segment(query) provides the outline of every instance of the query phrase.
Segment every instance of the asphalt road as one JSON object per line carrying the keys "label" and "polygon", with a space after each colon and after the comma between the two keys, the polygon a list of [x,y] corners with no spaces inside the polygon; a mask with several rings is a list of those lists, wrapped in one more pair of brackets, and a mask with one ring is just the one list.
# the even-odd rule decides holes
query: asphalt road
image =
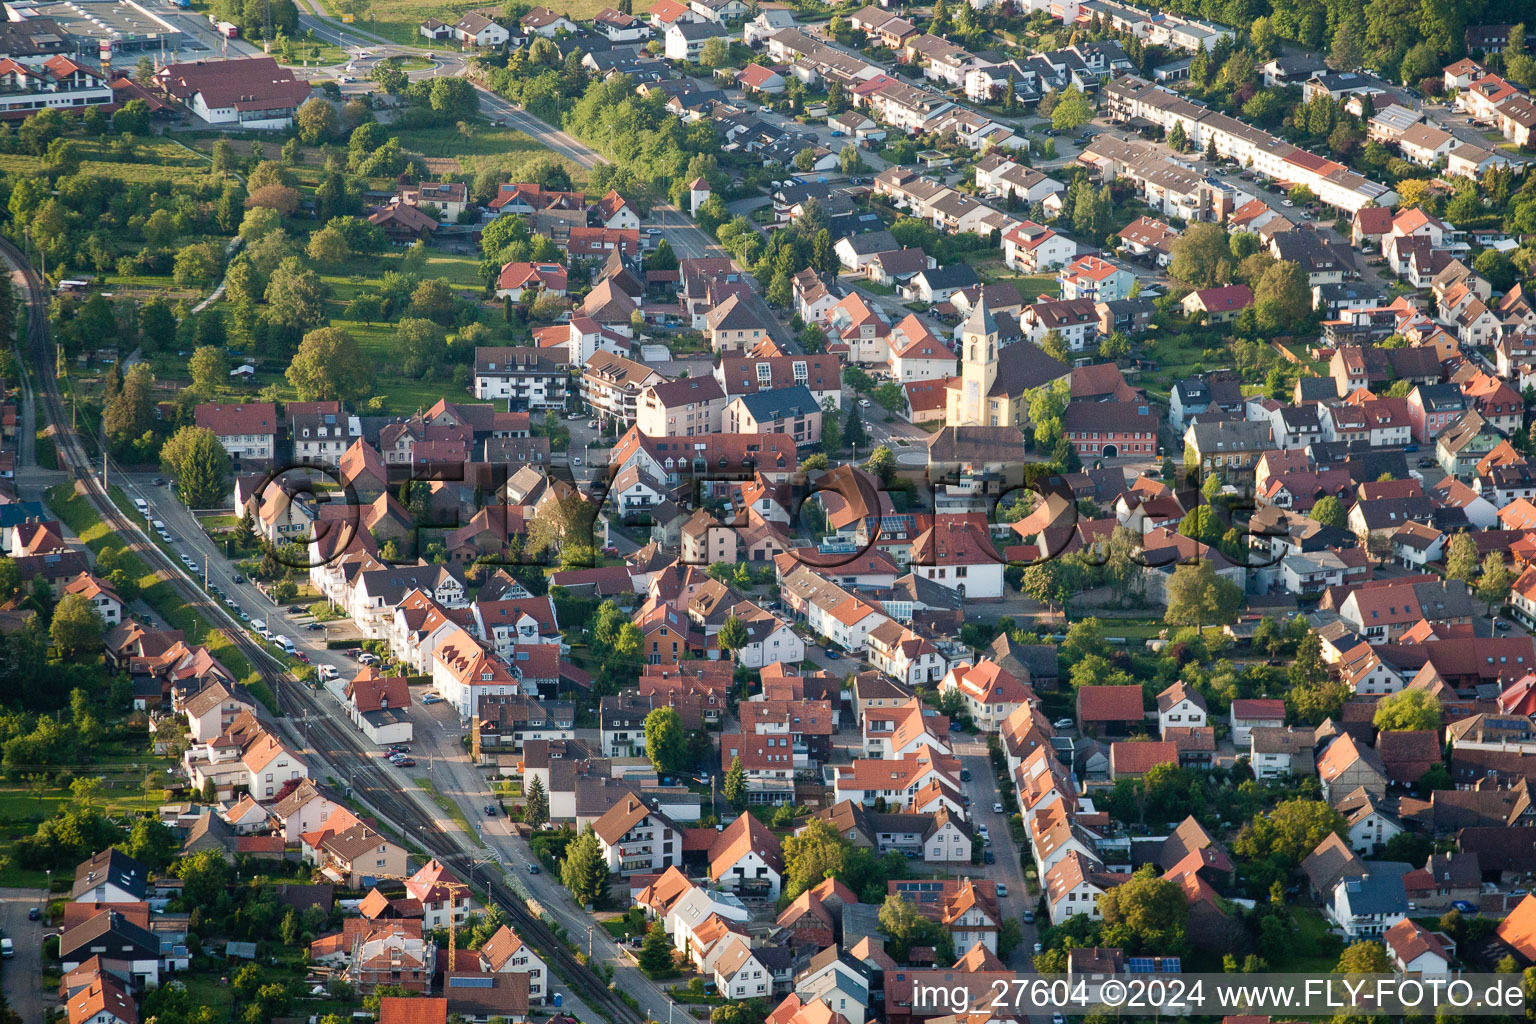
{"label": "asphalt road", "polygon": [[0,977],[9,1006],[27,1023],[44,1021],[46,1010],[59,1004],[56,993],[44,987],[42,978],[41,945],[44,935],[43,922],[27,920],[28,910],[33,907],[45,908],[47,894],[40,890],[6,888],[0,890],[0,932],[12,939],[15,949],[15,958],[0,962]]}

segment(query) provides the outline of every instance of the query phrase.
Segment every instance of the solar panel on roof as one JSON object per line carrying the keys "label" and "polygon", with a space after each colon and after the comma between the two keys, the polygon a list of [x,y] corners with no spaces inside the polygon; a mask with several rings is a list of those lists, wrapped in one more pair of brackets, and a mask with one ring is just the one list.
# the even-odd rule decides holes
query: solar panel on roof
{"label": "solar panel on roof", "polygon": [[1177,957],[1164,957],[1159,962],[1158,967],[1159,973],[1182,973],[1181,958]]}
{"label": "solar panel on roof", "polygon": [[450,976],[447,983],[451,987],[487,989],[494,988],[494,976],[486,976],[454,977]]}
{"label": "solar panel on roof", "polygon": [[1130,957],[1127,962],[1129,972],[1133,974],[1140,974],[1153,973],[1155,968],[1155,962],[1153,958],[1147,957]]}

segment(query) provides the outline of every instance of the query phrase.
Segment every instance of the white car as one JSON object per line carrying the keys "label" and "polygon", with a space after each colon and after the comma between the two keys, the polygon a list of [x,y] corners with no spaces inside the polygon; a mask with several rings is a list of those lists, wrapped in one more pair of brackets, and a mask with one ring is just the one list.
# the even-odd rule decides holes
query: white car
{"label": "white car", "polygon": [[1075,723],[1073,719],[1069,718],[1057,719],[1052,723],[1054,728],[1058,730],[1069,729],[1073,727]]}
{"label": "white car", "polygon": [[1287,208],[1294,207],[1294,202],[1289,199],[1282,199],[1282,205]]}
{"label": "white car", "polygon": [[861,398],[858,402],[859,407],[863,408],[867,408],[871,406],[871,400],[867,398]]}
{"label": "white car", "polygon": [[1008,890],[1005,883],[999,882],[997,885],[997,896],[1005,898],[1008,896]]}
{"label": "white car", "polygon": [[981,822],[978,826],[978,832],[981,836],[985,837],[989,834],[987,825]]}
{"label": "white car", "polygon": [[317,670],[317,674],[320,679],[328,681],[337,678],[339,673],[337,669],[330,665],[320,665]]}
{"label": "white car", "polygon": [[1000,802],[994,802],[993,807],[993,812],[999,814],[1004,813],[1004,805]]}
{"label": "white car", "polygon": [[190,572],[195,574],[201,571],[199,564],[195,561],[187,560],[187,567]]}

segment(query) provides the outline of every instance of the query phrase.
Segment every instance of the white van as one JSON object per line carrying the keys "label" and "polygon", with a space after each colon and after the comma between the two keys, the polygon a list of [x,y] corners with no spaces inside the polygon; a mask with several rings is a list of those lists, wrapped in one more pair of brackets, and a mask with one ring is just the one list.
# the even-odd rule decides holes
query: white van
{"label": "white van", "polygon": [[265,634],[267,631],[267,625],[263,619],[257,618],[251,620],[250,625],[251,630],[260,634]]}
{"label": "white van", "polygon": [[291,655],[295,653],[296,648],[291,640],[285,636],[277,636],[272,639],[272,642],[287,654]]}
{"label": "white van", "polygon": [[139,513],[148,516],[150,509],[147,500],[137,497],[134,501],[135,506]]}
{"label": "white van", "polygon": [[339,674],[338,670],[334,666],[322,664],[317,669],[318,678],[324,681],[328,681],[337,678]]}

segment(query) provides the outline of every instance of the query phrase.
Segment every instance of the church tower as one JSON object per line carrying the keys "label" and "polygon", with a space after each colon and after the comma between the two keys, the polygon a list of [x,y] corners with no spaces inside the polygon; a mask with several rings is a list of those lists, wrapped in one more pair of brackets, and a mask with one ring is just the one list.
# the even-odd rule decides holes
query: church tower
{"label": "church tower", "polygon": [[959,425],[977,426],[996,425],[996,413],[988,410],[988,395],[997,377],[998,357],[999,327],[986,302],[983,293],[962,327],[960,421]]}

